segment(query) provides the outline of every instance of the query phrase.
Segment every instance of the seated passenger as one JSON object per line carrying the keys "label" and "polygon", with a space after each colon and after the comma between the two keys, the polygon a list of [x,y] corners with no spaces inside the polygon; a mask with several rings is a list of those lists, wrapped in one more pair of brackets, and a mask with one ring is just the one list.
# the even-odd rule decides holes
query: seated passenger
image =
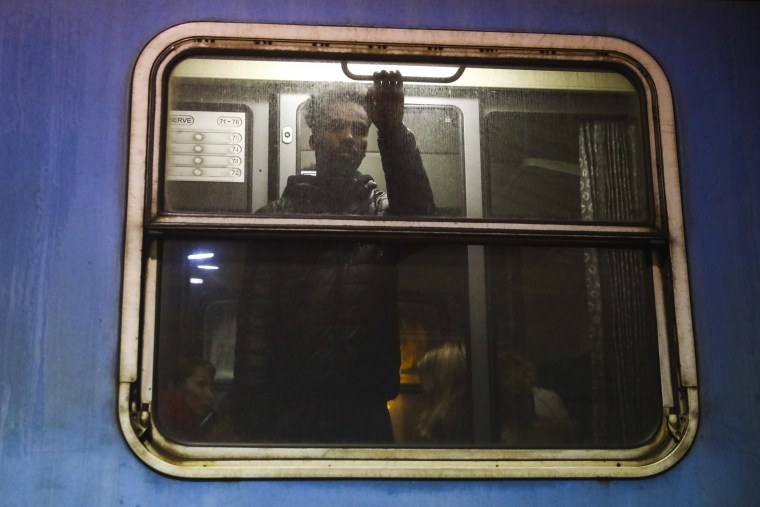
{"label": "seated passenger", "polygon": [[232,436],[228,426],[214,410],[215,397],[212,388],[216,370],[212,363],[203,359],[180,357],[176,362],[168,379],[168,386],[160,390],[157,401],[158,421],[160,427],[165,428],[167,436],[181,440],[204,441],[232,440]]}
{"label": "seated passenger", "polygon": [[500,440],[504,444],[520,446],[525,445],[552,445],[570,441],[576,436],[575,424],[571,419],[558,393],[537,386],[536,372],[532,363],[524,357],[511,353],[503,352],[498,355],[499,397]]}
{"label": "seated passenger", "polygon": [[423,391],[429,398],[429,405],[422,414],[417,428],[422,439],[433,443],[463,443],[472,441],[472,423],[471,411],[467,400],[468,384],[466,352],[462,343],[447,343],[427,352],[417,364]]}

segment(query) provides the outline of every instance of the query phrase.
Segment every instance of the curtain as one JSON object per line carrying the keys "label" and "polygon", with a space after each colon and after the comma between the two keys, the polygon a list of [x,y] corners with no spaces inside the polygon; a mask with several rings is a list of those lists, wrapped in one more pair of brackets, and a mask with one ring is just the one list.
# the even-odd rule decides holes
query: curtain
{"label": "curtain", "polygon": [[[646,251],[627,248],[598,248],[585,251],[586,279],[592,343],[592,387],[594,403],[593,418],[595,441],[609,445],[634,445],[649,437],[659,421],[659,380],[655,321],[653,311],[649,258]],[[586,221],[616,223],[636,221],[642,216],[642,169],[633,124],[616,120],[586,120],[579,127],[579,152],[582,219]]]}

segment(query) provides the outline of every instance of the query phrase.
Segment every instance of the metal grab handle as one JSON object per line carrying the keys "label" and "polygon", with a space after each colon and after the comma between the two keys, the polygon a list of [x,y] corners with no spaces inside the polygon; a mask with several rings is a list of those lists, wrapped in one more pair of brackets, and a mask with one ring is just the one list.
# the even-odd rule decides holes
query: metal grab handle
{"label": "metal grab handle", "polygon": [[[452,76],[442,77],[409,76],[403,76],[403,82],[432,83],[452,83],[461,77],[465,70],[465,66],[459,66],[456,71]],[[374,81],[373,75],[361,75],[351,72],[348,68],[348,62],[343,61],[341,65],[342,70],[348,78],[357,81]]]}

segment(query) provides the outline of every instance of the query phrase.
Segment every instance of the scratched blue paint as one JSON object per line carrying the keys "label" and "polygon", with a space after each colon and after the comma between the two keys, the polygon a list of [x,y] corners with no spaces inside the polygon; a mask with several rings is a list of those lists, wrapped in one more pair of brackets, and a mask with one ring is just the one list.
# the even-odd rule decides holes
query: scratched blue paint
{"label": "scratched blue paint", "polygon": [[[2,2],[0,13],[0,505],[335,505],[633,505],[752,505],[760,490],[755,470],[760,469],[760,254],[760,29],[760,4],[753,2],[542,0],[401,1],[323,0],[131,1],[103,0],[57,1]],[[603,481],[182,481],[156,474],[134,457],[122,439],[116,417],[120,267],[124,208],[130,71],[141,49],[151,37],[171,25],[198,20],[432,28],[610,35],[635,42],[651,53],[670,77],[676,109],[701,392],[701,425],[697,440],[686,458],[672,470],[650,479]]]}

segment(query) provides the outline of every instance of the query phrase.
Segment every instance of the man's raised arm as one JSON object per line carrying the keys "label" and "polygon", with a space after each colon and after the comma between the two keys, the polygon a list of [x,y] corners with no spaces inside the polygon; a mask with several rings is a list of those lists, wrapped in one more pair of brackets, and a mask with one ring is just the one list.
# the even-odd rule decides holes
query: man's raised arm
{"label": "man's raised arm", "polygon": [[396,215],[411,216],[430,216],[435,214],[436,210],[432,191],[414,136],[403,123],[404,103],[403,78],[398,71],[381,71],[374,74],[374,82],[367,94],[367,111],[371,121],[378,127],[378,143],[387,186],[389,205],[389,213]]}

